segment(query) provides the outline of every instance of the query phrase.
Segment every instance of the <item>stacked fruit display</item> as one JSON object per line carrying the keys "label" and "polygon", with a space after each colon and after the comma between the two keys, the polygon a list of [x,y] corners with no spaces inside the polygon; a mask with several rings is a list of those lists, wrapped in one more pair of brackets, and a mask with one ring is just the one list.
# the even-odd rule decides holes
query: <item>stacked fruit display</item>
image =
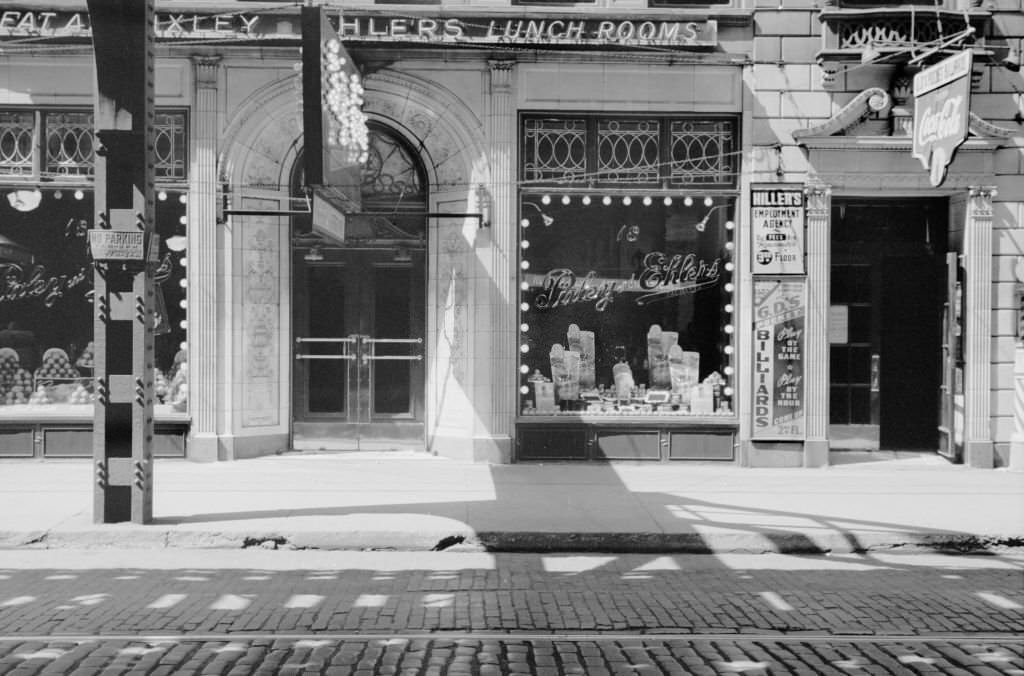
{"label": "stacked fruit display", "polygon": [[75,384],[67,403],[76,404],[90,404],[93,400],[93,395],[84,382],[80,381]]}
{"label": "stacked fruit display", "polygon": [[187,409],[188,395],[188,369],[187,352],[184,350],[179,350],[176,354],[174,360],[174,364],[172,368],[172,376],[167,397],[168,402],[178,411],[184,411]]}
{"label": "stacked fruit display", "polygon": [[29,397],[28,404],[31,405],[48,405],[53,403],[47,391],[47,387],[43,384],[39,384]]}
{"label": "stacked fruit display", "polygon": [[57,348],[49,348],[43,355],[41,366],[36,370],[35,375],[36,379],[63,378],[76,378],[80,377],[80,373],[71,365],[68,355],[63,349]]}
{"label": "stacked fruit display", "polygon": [[164,403],[167,400],[169,392],[169,384],[166,376],[163,371],[158,368],[154,368],[154,392],[157,399],[160,403]]}
{"label": "stacked fruit display", "polygon": [[4,405],[25,404],[32,390],[32,375],[25,369],[20,367],[19,353],[10,348],[0,348],[0,404]]}
{"label": "stacked fruit display", "polygon": [[[73,394],[78,386],[84,386],[80,379],[80,373],[71,365],[69,357],[63,349],[57,348],[50,348],[43,355],[41,366],[34,372],[36,387],[32,397],[38,401],[33,402],[31,398],[29,403],[70,402]],[[41,401],[44,394],[48,401]]]}
{"label": "stacked fruit display", "polygon": [[94,341],[89,341],[76,361],[75,366],[80,369],[90,369],[94,368]]}

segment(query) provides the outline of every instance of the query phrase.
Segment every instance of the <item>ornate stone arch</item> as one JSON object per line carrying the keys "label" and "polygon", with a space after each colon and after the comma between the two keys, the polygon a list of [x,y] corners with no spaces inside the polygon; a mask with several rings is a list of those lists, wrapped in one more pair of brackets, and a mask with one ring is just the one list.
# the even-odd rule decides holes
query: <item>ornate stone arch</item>
{"label": "ornate stone arch", "polygon": [[238,106],[226,129],[218,163],[218,179],[234,187],[247,186],[287,190],[290,173],[302,144],[302,132],[299,85],[297,75],[266,84],[255,91]]}
{"label": "ornate stone arch", "polygon": [[[488,176],[481,121],[455,94],[438,84],[418,77],[383,69],[365,79],[366,103],[363,108],[370,117],[390,127],[405,138],[421,155],[431,192],[456,190],[487,181]],[[218,164],[220,180],[234,186],[287,189],[290,173],[303,144],[297,77],[292,76],[268,84],[255,91],[239,105],[226,130]]]}
{"label": "ornate stone arch", "polygon": [[431,192],[465,189],[487,180],[489,173],[485,156],[482,123],[461,99],[439,84],[422,78],[385,69],[374,73],[365,80],[366,97],[365,112],[372,118],[390,127],[405,138],[419,152],[427,172]]}

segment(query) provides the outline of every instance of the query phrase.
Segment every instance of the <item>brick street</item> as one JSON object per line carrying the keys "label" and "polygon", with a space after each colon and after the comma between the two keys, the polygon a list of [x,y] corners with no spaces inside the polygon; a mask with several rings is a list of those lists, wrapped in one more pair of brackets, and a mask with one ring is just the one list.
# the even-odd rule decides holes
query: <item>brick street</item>
{"label": "brick street", "polygon": [[19,550],[0,553],[0,673],[99,674],[233,674],[256,673],[379,674],[514,673],[559,674],[876,673],[1024,674],[1024,557],[1017,553],[976,556],[883,554],[804,557],[773,555],[672,556],[632,555],[485,554],[477,552],[359,552],[139,550],[130,551]]}

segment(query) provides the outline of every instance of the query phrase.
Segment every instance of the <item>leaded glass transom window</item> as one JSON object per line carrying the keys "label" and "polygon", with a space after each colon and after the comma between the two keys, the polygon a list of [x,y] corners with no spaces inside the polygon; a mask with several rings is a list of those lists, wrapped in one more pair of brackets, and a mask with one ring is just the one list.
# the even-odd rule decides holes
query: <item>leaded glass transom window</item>
{"label": "leaded glass transom window", "polygon": [[523,130],[524,157],[523,164],[524,178],[529,181],[581,181],[586,180],[587,120],[579,119],[551,118],[553,119],[525,119]]}
{"label": "leaded glass transom window", "polygon": [[0,174],[7,175],[30,175],[32,171],[32,166],[34,118],[31,112],[21,111],[0,111]]}
{"label": "leaded glass transom window", "polygon": [[368,158],[362,174],[362,196],[365,211],[389,209],[423,209],[426,199],[424,172],[416,157],[403,141],[387,129],[377,125],[370,125]]}
{"label": "leaded glass transom window", "polygon": [[[93,177],[96,151],[94,117],[92,110],[76,110],[26,109],[0,111],[0,175],[58,179],[87,179]],[[154,152],[155,178],[159,181],[184,181],[187,177],[187,117],[184,111],[157,111],[154,116]]]}
{"label": "leaded glass transom window", "polygon": [[585,187],[627,185],[654,188],[677,188],[693,184],[713,188],[733,188],[737,185],[738,150],[736,119],[730,118],[685,118],[539,116],[523,118],[521,139],[522,165],[521,179],[525,185],[576,184]]}

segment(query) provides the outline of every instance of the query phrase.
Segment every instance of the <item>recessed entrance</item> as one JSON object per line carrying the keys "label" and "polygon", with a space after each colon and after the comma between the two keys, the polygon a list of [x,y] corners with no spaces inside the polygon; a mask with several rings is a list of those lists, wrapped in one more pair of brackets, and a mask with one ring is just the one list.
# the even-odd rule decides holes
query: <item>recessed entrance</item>
{"label": "recessed entrance", "polygon": [[384,450],[422,447],[423,436],[424,282],[424,251],[340,249],[328,252],[319,262],[296,261],[296,270],[301,270],[302,302],[296,304],[296,341],[294,442],[296,447],[344,450]]}
{"label": "recessed entrance", "polygon": [[293,371],[293,446],[300,450],[423,450],[426,343],[426,199],[424,174],[415,156],[401,140],[382,127],[371,126],[368,162],[362,175],[362,213],[346,215],[344,239],[333,240],[315,233],[296,237],[293,249],[293,316],[295,365]]}
{"label": "recessed entrance", "polygon": [[833,448],[858,448],[894,450],[938,450],[942,341],[941,324],[944,292],[947,208],[944,200],[836,201],[832,214],[831,310],[830,315],[830,439]]}

